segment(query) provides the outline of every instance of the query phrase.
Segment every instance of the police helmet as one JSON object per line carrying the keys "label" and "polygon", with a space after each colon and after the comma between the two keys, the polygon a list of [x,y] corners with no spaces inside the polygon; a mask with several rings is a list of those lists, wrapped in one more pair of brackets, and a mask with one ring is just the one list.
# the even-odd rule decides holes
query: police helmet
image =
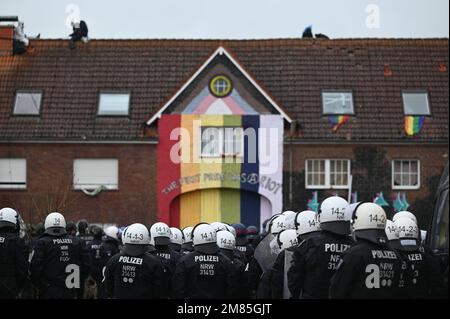
{"label": "police helmet", "polygon": [[273,235],[279,234],[278,233],[285,229],[284,220],[285,222],[285,216],[280,214],[281,215],[276,216],[271,222],[270,231]]}
{"label": "police helmet", "polygon": [[44,225],[45,229],[45,233],[51,235],[61,235],[66,234],[66,223],[65,219],[63,215],[57,212],[53,212],[49,214],[48,214],[45,220]]}
{"label": "police helmet", "polygon": [[350,220],[351,216],[346,215],[346,209],[349,203],[344,199],[338,196],[329,197],[322,202],[318,213],[318,217],[320,224],[321,230],[326,230],[333,233],[341,235],[346,235],[350,234]]}
{"label": "police helmet", "polygon": [[320,222],[319,224],[317,213],[313,211],[309,210],[305,210],[296,214],[294,221],[294,229],[296,230],[297,236],[303,237],[305,235],[315,232],[320,231]]}
{"label": "police helmet", "polygon": [[115,226],[110,226],[106,228],[104,232],[105,232],[105,236],[118,240],[119,240],[119,229]]}
{"label": "police helmet", "polygon": [[415,215],[412,213],[408,211],[402,211],[395,213],[392,219],[393,223],[394,222],[399,218],[404,217],[412,219],[417,226],[418,224],[417,219]]}
{"label": "police helmet", "polygon": [[183,242],[183,235],[182,231],[178,228],[174,227],[170,227],[170,240],[171,244],[179,245],[181,248],[181,246]]}
{"label": "police helmet", "polygon": [[192,243],[192,233],[193,227],[189,226],[184,228],[183,227],[182,233],[183,231],[183,244]]}
{"label": "police helmet", "polygon": [[369,202],[362,202],[356,206],[352,214],[351,224],[354,232],[355,237],[363,239],[370,241],[374,243],[387,243],[387,238],[385,230],[386,226],[386,222],[387,218],[384,209],[379,205],[375,203]]}
{"label": "police helmet", "polygon": [[218,251],[217,240],[216,232],[212,226],[206,223],[198,223],[194,228],[192,232],[193,244],[195,250],[203,253],[210,254],[216,253]]}
{"label": "police helmet", "polygon": [[134,256],[141,255],[148,251],[148,247],[150,240],[149,236],[149,232],[146,226],[140,223],[136,223],[131,225],[126,228],[122,235],[123,242],[125,246],[124,247],[124,252],[129,255]]}
{"label": "police helmet", "polygon": [[7,227],[12,227],[16,228],[18,224],[18,214],[14,209],[7,207],[0,209],[0,228]]}
{"label": "police helmet", "polygon": [[294,246],[297,246],[298,243],[297,238],[297,234],[295,230],[293,229],[287,229],[280,231],[277,235],[277,241],[278,247],[280,251]]}
{"label": "police helmet", "polygon": [[400,243],[403,249],[407,251],[413,251],[419,249],[418,237],[419,239],[419,229],[417,225],[414,220],[408,217],[400,217],[395,220],[394,224],[397,226],[399,234]]}
{"label": "police helmet", "polygon": [[219,222],[214,222],[210,224],[214,228],[216,232],[223,230],[227,230],[227,228],[223,223]]}
{"label": "police helmet", "polygon": [[217,232],[217,244],[220,249],[230,250],[232,251],[235,249],[236,245],[236,240],[233,234],[226,230],[222,230]]}
{"label": "police helmet", "polygon": [[153,224],[150,229],[150,236],[151,244],[158,245],[166,246],[170,244],[170,229],[168,225],[162,222],[158,222],[154,224]]}
{"label": "police helmet", "polygon": [[286,229],[295,229],[295,218],[297,213],[293,211],[287,210],[289,211],[285,211],[281,214],[285,216],[285,220],[284,224]]}

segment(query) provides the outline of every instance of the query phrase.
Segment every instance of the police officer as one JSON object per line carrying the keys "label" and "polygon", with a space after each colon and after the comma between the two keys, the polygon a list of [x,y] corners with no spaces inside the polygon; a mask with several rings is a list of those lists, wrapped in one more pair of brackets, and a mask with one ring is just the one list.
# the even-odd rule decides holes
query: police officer
{"label": "police officer", "polygon": [[291,264],[292,256],[294,250],[298,244],[297,235],[296,230],[292,229],[287,229],[280,232],[277,236],[277,243],[281,251],[278,255],[276,260],[270,272],[270,292],[272,294],[267,294],[267,298],[280,299],[290,299],[290,294],[289,290],[287,286],[287,272]]}
{"label": "police officer", "polygon": [[181,253],[181,248],[183,241],[183,235],[182,231],[178,228],[174,227],[170,227],[170,242],[169,247],[173,250],[179,253]]}
{"label": "police officer", "polygon": [[258,230],[256,226],[255,226],[252,225],[247,227],[246,232],[247,239],[249,243],[253,248],[254,249],[256,248],[260,240],[260,236],[258,232]]}
{"label": "police officer", "polygon": [[168,225],[161,222],[157,222],[151,226],[150,231],[150,248],[149,253],[156,257],[160,258],[165,270],[165,281],[167,286],[166,289],[167,291],[171,291],[171,283],[173,274],[175,270],[176,265],[179,259],[182,255],[173,250],[169,248],[170,240],[170,229]]}
{"label": "police officer", "polygon": [[127,227],[122,234],[124,245],[124,249],[110,259],[106,266],[105,273],[105,287],[107,297],[122,299],[167,298],[167,293],[166,286],[164,280],[164,269],[161,262],[158,258],[147,253],[150,241],[148,229],[143,224],[136,223]]}
{"label": "police officer", "polygon": [[92,234],[89,233],[89,225],[86,219],[82,219],[78,221],[77,226],[78,231],[77,236],[79,238],[85,241],[86,245],[87,244],[94,239],[93,238]]}
{"label": "police officer", "polygon": [[102,243],[100,247],[100,257],[102,280],[99,282],[97,282],[97,298],[102,299],[106,299],[106,294],[103,280],[104,276],[105,267],[110,258],[120,252],[119,247],[119,240],[118,236],[119,230],[116,226],[108,226],[104,231],[104,236],[102,240]]}
{"label": "police officer", "polygon": [[237,288],[235,293],[233,293],[233,297],[236,298],[244,299],[249,297],[249,291],[247,283],[248,279],[248,273],[245,265],[242,261],[240,257],[235,255],[234,251],[236,247],[236,240],[233,234],[227,230],[219,230],[217,233],[217,244],[221,253],[230,259],[232,263],[235,273],[237,280]]}
{"label": "police officer", "polygon": [[103,229],[99,226],[93,225],[91,229],[93,240],[88,243],[87,247],[90,254],[90,269],[89,274],[95,282],[97,289],[97,294],[99,289],[98,289],[102,282],[103,278],[102,270],[104,265],[102,264],[101,249],[103,233]]}
{"label": "police officer", "polygon": [[252,259],[254,254],[254,249],[248,241],[246,230],[246,227],[241,223],[237,223],[232,225],[232,226],[235,230],[236,234],[235,236],[236,240],[236,248],[243,254],[244,258],[243,262],[247,266]]}
{"label": "police officer", "polygon": [[71,221],[68,221],[66,225],[66,231],[68,235],[72,236],[76,236],[77,231],[77,227],[75,222]]}
{"label": "police officer", "polygon": [[211,225],[204,223],[196,225],[192,232],[194,251],[182,257],[177,264],[173,280],[173,294],[176,299],[196,299],[200,298],[205,299],[217,299],[232,298],[235,291],[237,283],[234,269],[230,259],[220,253],[216,241],[216,233],[214,229]]}
{"label": "police officer", "polygon": [[386,222],[386,215],[382,207],[374,203],[367,202],[357,205],[352,215],[353,235],[357,243],[344,254],[342,261],[333,277],[331,278],[330,293],[330,298],[356,298],[360,299],[375,298],[383,298],[387,299],[394,298],[399,296],[399,283],[401,271],[401,260],[398,254],[387,245],[387,237],[385,232]]}
{"label": "police officer", "polygon": [[268,232],[266,235],[260,242],[255,250],[254,257],[249,264],[249,287],[251,292],[251,296],[256,296],[261,279],[265,271],[270,269],[275,261],[279,252],[279,248],[275,239],[278,233],[285,229],[284,220],[285,222],[285,216],[281,214],[277,214],[271,217],[273,218],[268,222],[267,227]]}
{"label": "police officer", "polygon": [[30,270],[32,283],[39,289],[39,297],[43,299],[71,299],[80,296],[80,291],[89,270],[89,254],[83,241],[76,237],[73,237],[66,234],[66,223],[63,215],[57,212],[53,212],[46,217],[44,225],[46,231],[36,243],[32,254]]}
{"label": "police officer", "polygon": [[193,227],[189,226],[184,228],[183,227],[182,233],[183,231],[183,242],[182,246],[181,251],[183,254],[187,254],[193,251],[194,251],[192,237],[192,233]]}
{"label": "police officer", "polygon": [[28,249],[23,238],[20,238],[19,233],[19,215],[13,208],[2,208],[0,211],[0,299],[13,299],[18,298],[20,292],[27,282],[28,270]]}
{"label": "police officer", "polygon": [[407,298],[423,299],[424,298],[436,298],[442,289],[443,279],[440,275],[441,273],[439,265],[435,259],[424,250],[420,248],[419,235],[419,229],[413,218],[405,217],[397,217],[394,223],[398,230],[399,234],[400,246],[398,250],[407,263],[407,270],[408,274],[407,278],[406,287]]}
{"label": "police officer", "polygon": [[333,196],[324,200],[321,204],[318,216],[320,224],[321,231],[320,235],[309,238],[304,241],[301,246],[301,252],[297,250],[294,252],[292,265],[288,272],[288,283],[289,289],[293,298],[308,298],[323,299],[328,298],[328,292],[331,278],[335,272],[340,262],[342,254],[353,245],[353,241],[350,236],[350,223],[351,215],[345,213],[348,205],[346,200],[337,196]]}

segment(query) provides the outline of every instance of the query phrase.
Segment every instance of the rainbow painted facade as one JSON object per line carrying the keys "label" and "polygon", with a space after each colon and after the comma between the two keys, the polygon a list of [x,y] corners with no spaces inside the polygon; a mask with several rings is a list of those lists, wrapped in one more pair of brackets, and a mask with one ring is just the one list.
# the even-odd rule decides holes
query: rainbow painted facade
{"label": "rainbow painted facade", "polygon": [[149,122],[149,124],[158,117],[158,218],[172,225],[182,227],[196,224],[201,221],[209,222],[218,221],[233,223],[238,222],[259,227],[265,219],[282,210],[283,182],[282,178],[284,125],[291,120],[285,113],[225,49],[220,47]]}

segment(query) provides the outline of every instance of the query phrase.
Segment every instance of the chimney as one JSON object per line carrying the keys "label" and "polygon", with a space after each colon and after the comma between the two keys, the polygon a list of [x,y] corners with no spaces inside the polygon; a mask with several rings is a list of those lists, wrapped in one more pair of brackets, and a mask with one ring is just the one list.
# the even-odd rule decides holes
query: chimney
{"label": "chimney", "polygon": [[18,16],[0,16],[0,56],[7,56],[13,54],[13,36],[15,27],[14,22],[18,22]]}

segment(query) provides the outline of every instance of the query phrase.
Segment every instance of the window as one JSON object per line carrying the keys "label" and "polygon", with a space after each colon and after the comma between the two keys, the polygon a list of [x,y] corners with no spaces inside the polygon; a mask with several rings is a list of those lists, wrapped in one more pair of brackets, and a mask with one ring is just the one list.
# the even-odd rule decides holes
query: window
{"label": "window", "polygon": [[4,159],[0,159],[0,189],[26,189],[26,159],[18,159],[10,158],[6,159],[2,158]]}
{"label": "window", "polygon": [[232,89],[232,85],[231,80],[227,77],[223,75],[219,75],[214,77],[213,77],[210,82],[209,87],[212,94],[219,98],[224,97],[230,94]]}
{"label": "window", "polygon": [[339,91],[322,91],[323,114],[332,115],[354,114],[353,99],[352,92],[347,91],[347,92],[343,91],[337,92]]}
{"label": "window", "polygon": [[402,97],[403,95],[404,113],[406,115],[430,115],[430,111],[428,98],[428,94],[425,92],[403,92]]}
{"label": "window", "polygon": [[42,96],[42,92],[22,92],[20,91],[16,93],[13,114],[16,115],[39,115]]}
{"label": "window", "polygon": [[75,159],[73,164],[74,186],[75,189],[96,189],[102,186],[106,187],[108,189],[118,189],[118,159]]}
{"label": "window", "polygon": [[243,129],[239,127],[202,127],[201,146],[201,151],[202,157],[211,157],[234,156],[243,156]]}
{"label": "window", "polygon": [[306,188],[311,189],[346,189],[349,187],[350,171],[350,160],[346,159],[308,159],[306,162]]}
{"label": "window", "polygon": [[129,107],[130,95],[129,93],[113,93],[110,92],[106,93],[101,93],[100,95],[98,115],[109,116],[124,116],[128,115],[129,111]]}
{"label": "window", "polygon": [[420,189],[420,160],[402,160],[392,160],[392,189]]}

